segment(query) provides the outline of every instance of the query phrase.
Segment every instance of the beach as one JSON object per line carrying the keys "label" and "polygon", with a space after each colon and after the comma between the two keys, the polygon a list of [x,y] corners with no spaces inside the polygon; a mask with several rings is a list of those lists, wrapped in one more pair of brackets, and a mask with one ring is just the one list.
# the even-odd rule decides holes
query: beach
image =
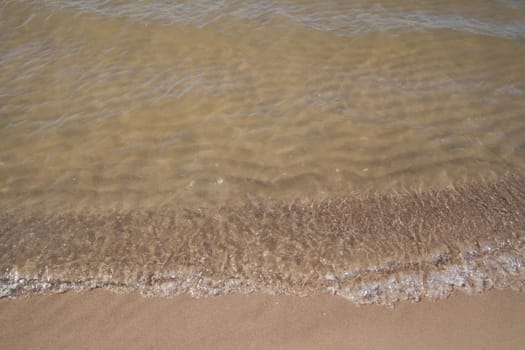
{"label": "beach", "polygon": [[483,0],[424,2],[413,0],[285,0],[173,0],[0,0],[0,315],[0,349],[49,348],[201,348],[516,349],[525,347],[525,88],[525,7],[522,0]]}
{"label": "beach", "polygon": [[195,299],[183,296],[170,298],[144,298],[138,295],[118,295],[98,290],[84,293],[68,293],[0,301],[0,337],[4,349],[260,349],[505,349],[522,349],[525,339],[525,294],[511,291],[493,291],[480,295],[457,294],[445,300],[398,304],[394,309],[381,306],[357,306],[342,298],[331,296],[307,297],[295,297],[260,295],[232,295]]}

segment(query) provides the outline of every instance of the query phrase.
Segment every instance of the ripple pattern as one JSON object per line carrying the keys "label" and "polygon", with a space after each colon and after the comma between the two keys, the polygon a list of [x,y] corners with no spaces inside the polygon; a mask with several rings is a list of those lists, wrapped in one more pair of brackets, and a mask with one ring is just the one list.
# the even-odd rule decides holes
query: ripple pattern
{"label": "ripple pattern", "polygon": [[[463,182],[470,178],[493,178],[508,172],[523,172],[525,70],[519,58],[524,56],[522,11],[485,1],[466,19],[468,6],[445,4],[425,7],[406,1],[396,7],[358,2],[346,6],[332,2],[214,2],[150,2],[137,4],[124,1],[2,2],[0,65],[0,173],[0,188],[3,207],[34,206],[45,202],[47,207],[70,206],[161,205],[177,198],[184,205],[213,205],[241,198],[266,197],[289,199],[300,196],[315,197],[343,192],[396,190]],[[506,16],[505,24],[493,24],[487,17],[497,6],[499,16]]]}

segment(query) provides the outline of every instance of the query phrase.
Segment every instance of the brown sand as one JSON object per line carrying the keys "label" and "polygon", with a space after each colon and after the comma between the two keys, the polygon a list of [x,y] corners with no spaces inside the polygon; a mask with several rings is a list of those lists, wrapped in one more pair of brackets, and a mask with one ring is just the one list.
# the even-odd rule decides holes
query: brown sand
{"label": "brown sand", "polygon": [[143,298],[138,295],[118,295],[98,290],[82,294],[71,293],[0,301],[0,347],[4,349],[93,349],[222,348],[227,349],[268,348],[305,349],[309,348],[338,349],[523,349],[525,345],[525,293],[506,291],[493,291],[478,296],[456,295],[448,299],[435,302],[401,303],[394,309],[378,306],[359,307],[339,297],[298,297],[255,295],[232,295],[199,299],[185,297],[163,298]]}

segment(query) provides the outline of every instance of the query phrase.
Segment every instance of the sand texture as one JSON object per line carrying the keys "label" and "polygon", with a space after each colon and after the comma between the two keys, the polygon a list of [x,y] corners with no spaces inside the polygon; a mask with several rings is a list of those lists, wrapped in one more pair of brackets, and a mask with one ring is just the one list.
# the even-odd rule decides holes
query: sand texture
{"label": "sand texture", "polygon": [[136,294],[120,295],[97,290],[83,294],[70,293],[0,301],[0,336],[2,349],[249,349],[523,349],[525,345],[525,294],[508,291],[492,291],[479,296],[457,295],[437,302],[400,303],[393,309],[382,306],[357,306],[339,297],[322,296],[316,297],[300,297],[256,295],[233,295],[196,299],[183,296],[171,298],[144,298]]}

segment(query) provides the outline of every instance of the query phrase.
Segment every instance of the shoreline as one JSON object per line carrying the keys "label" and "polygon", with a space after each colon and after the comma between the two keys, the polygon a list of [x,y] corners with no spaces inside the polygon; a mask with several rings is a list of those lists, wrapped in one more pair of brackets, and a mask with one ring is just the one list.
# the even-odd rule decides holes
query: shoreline
{"label": "shoreline", "polygon": [[88,213],[23,214],[17,215],[0,212],[0,249],[6,252],[0,259],[0,297],[98,287],[138,290],[149,296],[187,294],[195,296],[267,292],[271,294],[300,295],[338,294],[358,303],[391,304],[401,300],[445,297],[457,289],[477,294],[493,287],[521,289],[525,280],[525,238],[523,230],[525,221],[525,178],[515,175],[493,183],[477,183],[426,192],[394,195],[345,197],[306,202],[295,202],[276,204],[258,203],[204,210],[176,208]]}
{"label": "shoreline", "polygon": [[342,298],[334,296],[291,297],[256,294],[246,295],[235,294],[197,299],[186,296],[145,298],[137,294],[116,294],[98,289],[83,293],[69,293],[0,300],[0,337],[5,348],[14,349],[86,349],[101,348],[124,349],[205,348],[225,349],[268,348],[304,349],[313,348],[394,349],[475,349],[494,348],[519,349],[525,341],[525,293],[508,290],[492,290],[480,295],[467,295],[459,292],[447,299],[414,303],[401,302],[394,308],[374,305],[358,306]]}

